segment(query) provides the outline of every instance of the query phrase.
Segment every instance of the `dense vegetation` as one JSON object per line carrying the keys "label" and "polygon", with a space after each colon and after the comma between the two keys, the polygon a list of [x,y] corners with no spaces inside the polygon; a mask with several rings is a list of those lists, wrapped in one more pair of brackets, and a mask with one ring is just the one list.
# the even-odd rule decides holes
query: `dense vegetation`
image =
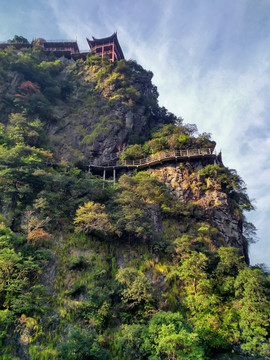
{"label": "dense vegetation", "polygon": [[[81,154],[72,149],[76,161],[58,162],[54,139],[49,136],[48,128],[62,122],[60,115],[56,116],[55,107],[60,103],[70,109],[73,93],[85,85],[80,83],[81,76],[95,78],[95,87],[87,94],[88,108],[91,118],[91,133],[85,133],[81,141],[89,145],[103,132],[108,133],[109,126],[119,126],[120,121],[113,109],[120,107],[134,108],[146,105],[150,123],[163,119],[157,128],[137,137],[139,144],[133,144],[122,153],[124,158],[135,158],[171,148],[213,146],[208,133],[195,137],[196,128],[191,125],[183,125],[182,121],[158,106],[156,89],[152,87],[147,98],[138,90],[149,74],[134,62],[119,61],[116,65],[93,57],[72,65],[45,56],[40,47],[17,54],[13,48],[0,52],[0,210],[0,359],[152,359],[212,359],[222,352],[249,355],[256,359],[270,358],[269,333],[269,277],[258,267],[248,267],[236,248],[227,247],[218,231],[207,219],[201,206],[191,201],[187,203],[178,199],[153,175],[147,172],[140,172],[131,176],[123,175],[116,186],[103,186],[103,182],[80,167]],[[245,224],[251,234],[254,228],[246,222],[243,211],[253,209],[243,183],[236,173],[220,165],[209,165],[190,175],[200,179],[201,192],[209,191],[208,182],[213,181],[227,197],[231,211]],[[5,91],[10,81],[16,83],[13,91]],[[108,109],[115,115],[107,116]]]}
{"label": "dense vegetation", "polygon": [[183,119],[178,118],[175,124],[167,124],[154,129],[151,134],[151,140],[145,141],[143,145],[137,144],[129,145],[122,153],[120,159],[125,161],[126,159],[133,160],[143,158],[163,151],[167,151],[183,149],[191,149],[210,148],[213,150],[215,146],[215,142],[211,140],[211,134],[203,133],[195,136],[198,130],[195,124],[183,124]]}

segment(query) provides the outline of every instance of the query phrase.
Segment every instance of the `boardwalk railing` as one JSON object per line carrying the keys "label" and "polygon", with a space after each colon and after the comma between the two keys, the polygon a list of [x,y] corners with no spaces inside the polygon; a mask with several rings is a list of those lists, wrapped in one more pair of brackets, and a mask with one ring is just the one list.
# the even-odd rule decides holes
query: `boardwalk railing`
{"label": "boardwalk railing", "polygon": [[197,157],[201,157],[207,155],[212,155],[214,149],[210,148],[204,148],[200,149],[195,149],[177,150],[162,152],[148,157],[135,160],[118,160],[111,158],[103,161],[96,164],[90,164],[91,167],[104,167],[102,168],[109,167],[144,167],[159,163],[160,162],[180,159],[183,158]]}

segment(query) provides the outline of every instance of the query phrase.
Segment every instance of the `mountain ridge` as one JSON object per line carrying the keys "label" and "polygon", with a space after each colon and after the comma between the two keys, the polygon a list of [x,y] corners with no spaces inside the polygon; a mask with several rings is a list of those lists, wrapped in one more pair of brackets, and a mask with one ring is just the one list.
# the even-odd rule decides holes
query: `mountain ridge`
{"label": "mountain ridge", "polygon": [[[151,81],[153,74],[131,60],[112,63],[106,58],[93,57],[75,61],[48,57],[39,47],[18,52],[11,47],[0,52],[0,206],[1,210],[0,233],[0,353],[3,359],[174,359],[253,359],[267,359],[269,355],[269,276],[259,268],[248,266],[248,242],[252,240],[256,228],[245,219],[244,210],[253,210],[243,181],[234,170],[227,169],[213,152],[215,145],[209,133],[198,134],[196,125],[188,124],[158,105],[158,91]],[[123,163],[177,151],[197,150],[211,148],[209,157],[176,159],[144,169],[122,169],[116,173],[115,184],[104,181],[103,174],[90,174],[88,165],[101,163],[112,157]]]}

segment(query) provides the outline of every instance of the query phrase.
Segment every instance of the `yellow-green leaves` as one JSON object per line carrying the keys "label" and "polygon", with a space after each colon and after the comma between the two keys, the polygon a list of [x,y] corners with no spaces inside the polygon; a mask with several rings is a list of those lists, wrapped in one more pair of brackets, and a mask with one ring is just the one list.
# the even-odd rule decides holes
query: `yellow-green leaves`
{"label": "yellow-green leaves", "polygon": [[79,208],[76,212],[76,216],[74,222],[75,226],[76,224],[75,231],[80,232],[89,233],[94,230],[103,232],[108,233],[113,231],[113,227],[111,223],[105,210],[105,206],[99,203],[95,203],[91,201],[79,207]]}

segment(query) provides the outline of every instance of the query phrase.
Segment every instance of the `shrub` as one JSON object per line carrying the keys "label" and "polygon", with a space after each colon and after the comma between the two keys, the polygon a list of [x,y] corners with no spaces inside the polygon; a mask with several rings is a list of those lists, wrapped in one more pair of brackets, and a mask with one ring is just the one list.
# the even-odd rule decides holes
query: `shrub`
{"label": "shrub", "polygon": [[76,329],[69,337],[66,343],[61,344],[57,348],[58,352],[57,359],[68,360],[90,360],[88,359],[97,360],[109,360],[110,356],[109,351],[101,346],[98,341],[94,332],[89,332],[83,333]]}
{"label": "shrub", "polygon": [[143,158],[145,154],[144,153],[143,149],[142,149],[141,145],[137,144],[133,145],[131,145],[121,154],[120,159],[123,160],[133,160]]}
{"label": "shrub", "polygon": [[82,270],[88,267],[88,263],[85,257],[81,255],[77,256],[79,257],[72,257],[70,261],[69,268],[71,270]]}

